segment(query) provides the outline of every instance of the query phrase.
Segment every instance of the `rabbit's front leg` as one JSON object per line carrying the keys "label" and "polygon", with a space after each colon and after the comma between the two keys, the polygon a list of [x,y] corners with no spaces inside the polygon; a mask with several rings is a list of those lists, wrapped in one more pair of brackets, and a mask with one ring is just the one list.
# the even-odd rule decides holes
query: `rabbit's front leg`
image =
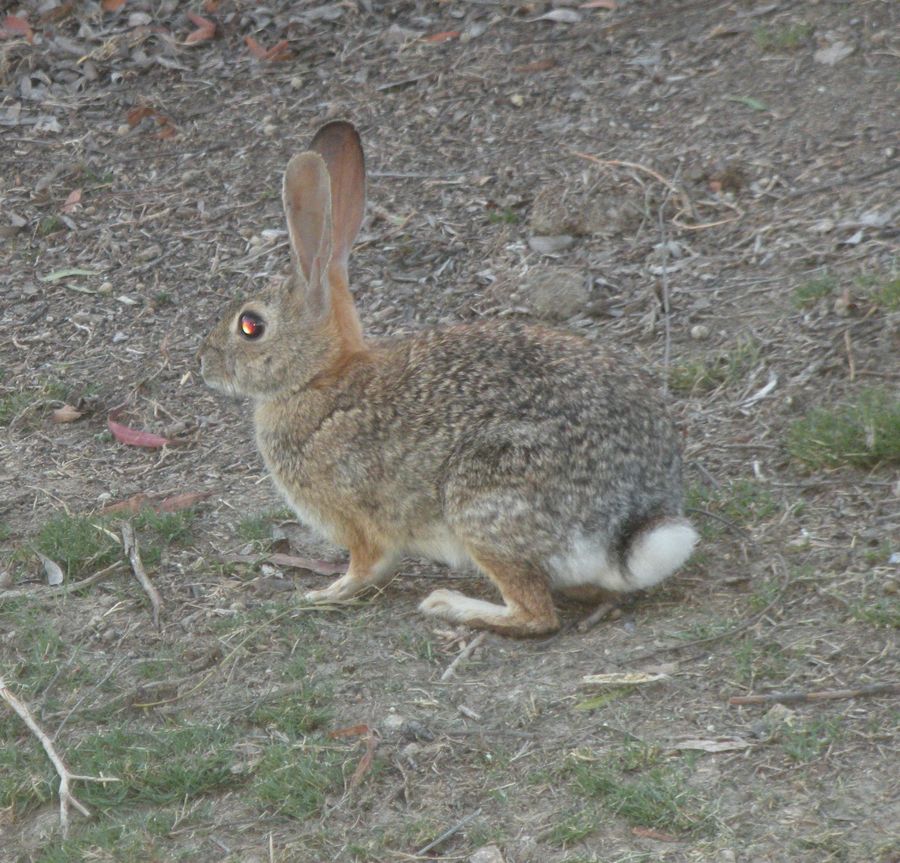
{"label": "rabbit's front leg", "polygon": [[350,562],[347,572],[325,588],[309,591],[302,596],[304,601],[310,603],[322,603],[347,601],[367,589],[378,587],[390,579],[396,568],[400,555],[392,551],[388,552],[362,545],[351,548]]}

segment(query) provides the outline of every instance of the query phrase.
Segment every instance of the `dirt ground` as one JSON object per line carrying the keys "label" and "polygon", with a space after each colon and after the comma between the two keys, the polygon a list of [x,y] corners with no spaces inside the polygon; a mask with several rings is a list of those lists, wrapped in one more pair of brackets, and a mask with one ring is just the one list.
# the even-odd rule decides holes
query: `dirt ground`
{"label": "dirt ground", "polygon": [[[32,735],[5,707],[0,711],[0,860],[385,861],[437,859],[516,863],[688,861],[900,861],[898,689],[818,701],[732,705],[732,696],[824,692],[899,683],[900,459],[812,465],[792,445],[798,420],[874,391],[900,399],[900,304],[890,302],[897,281],[899,6],[890,0],[618,3],[472,2],[58,2],[3,3],[0,45],[0,624],[0,677],[29,707],[75,772],[119,778],[119,784],[74,783],[92,818],[74,812],[68,840],[59,835],[55,776]],[[368,333],[397,333],[446,322],[514,316],[572,329],[637,353],[669,386],[673,414],[684,434],[690,507],[704,538],[694,560],[671,580],[585,632],[576,626],[590,610],[566,607],[561,634],[529,643],[487,635],[444,677],[474,635],[419,616],[415,605],[438,582],[456,579],[469,594],[490,597],[486,582],[413,560],[381,595],[338,608],[304,608],[296,596],[327,577],[280,563],[274,552],[338,562],[342,554],[288,523],[255,451],[246,407],[210,393],[199,378],[194,354],[227,300],[286,272],[287,244],[280,208],[281,171],[324,120],[347,117],[361,128],[370,173],[368,213],[351,267],[356,298]],[[120,521],[99,512],[142,493],[151,501],[196,494],[178,522],[134,518],[150,578],[163,599],[160,630],[118,547],[77,556],[78,529],[115,544]],[[111,570],[77,590],[50,586],[37,549],[68,557],[68,584]],[[175,440],[163,448],[127,446],[111,436],[110,413],[125,425]],[[589,686],[584,676],[641,672],[645,683]]]}

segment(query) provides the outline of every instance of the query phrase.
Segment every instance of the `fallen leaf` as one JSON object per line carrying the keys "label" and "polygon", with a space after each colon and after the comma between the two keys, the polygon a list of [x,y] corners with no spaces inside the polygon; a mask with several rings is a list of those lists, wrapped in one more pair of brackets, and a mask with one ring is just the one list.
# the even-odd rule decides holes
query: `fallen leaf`
{"label": "fallen leaf", "polygon": [[252,36],[245,36],[245,42],[253,56],[262,61],[267,61],[272,62],[286,60],[291,57],[291,53],[288,49],[288,41],[283,39],[268,49],[263,48]]}
{"label": "fallen leaf", "polygon": [[102,9],[107,12],[113,12],[119,10],[124,4],[126,0],[103,0],[102,4]]}
{"label": "fallen leaf", "polygon": [[193,44],[214,38],[216,30],[216,26],[215,22],[189,10],[186,14],[189,20],[196,25],[197,29],[188,34],[185,40],[185,44]]}
{"label": "fallen leaf", "polygon": [[539,21],[546,20],[558,23],[579,23],[582,19],[582,15],[574,10],[562,8],[558,8],[532,19],[532,21]]}
{"label": "fallen leaf", "polygon": [[737,102],[753,110],[762,112],[768,110],[767,106],[760,101],[752,97],[740,96],[733,96],[727,95],[723,98],[728,101]]}
{"label": "fallen leaf", "polygon": [[82,193],[82,189],[75,189],[70,193],[61,209],[62,213],[69,214],[73,212],[81,202]]}
{"label": "fallen leaf", "polygon": [[689,750],[696,750],[713,753],[744,750],[750,746],[749,742],[740,738],[722,738],[720,739],[687,739],[679,742],[672,745],[671,749],[676,751]]}
{"label": "fallen leaf", "polygon": [[6,15],[0,25],[0,38],[7,38],[15,36],[20,36],[26,39],[27,43],[33,43],[34,34],[31,28],[25,19],[21,17],[13,15]]}
{"label": "fallen leaf", "polygon": [[125,117],[129,126],[134,127],[138,125],[141,121],[147,117],[156,115],[154,110],[148,106],[144,105],[130,109]]}
{"label": "fallen leaf", "polygon": [[814,54],[814,60],[819,63],[826,65],[832,66],[854,53],[856,47],[841,41],[837,41],[832,44],[818,50]]}
{"label": "fallen leaf", "polygon": [[54,410],[51,415],[51,418],[54,423],[70,423],[75,421],[82,417],[83,413],[71,405],[66,404],[61,407]]}
{"label": "fallen leaf", "polygon": [[159,512],[175,512],[192,507],[197,503],[210,497],[213,492],[188,492],[168,497],[161,501],[155,508]]}
{"label": "fallen leaf", "polygon": [[366,750],[355,770],[348,784],[348,789],[351,790],[357,787],[370,769],[373,762],[375,750],[377,745],[377,739],[374,731],[370,728],[367,733],[366,738]]}
{"label": "fallen leaf", "polygon": [[60,566],[52,560],[37,551],[37,554],[41,561],[46,575],[49,586],[59,586],[64,580],[64,575]]}
{"label": "fallen leaf", "polygon": [[365,735],[371,732],[370,727],[366,724],[355,725],[333,730],[328,733],[328,737],[332,739],[338,739],[348,737]]}
{"label": "fallen leaf", "polygon": [[108,428],[116,440],[126,445],[148,448],[157,448],[176,443],[176,441],[151,433],[131,428],[117,422],[110,416],[108,420]]}
{"label": "fallen leaf", "polygon": [[107,505],[100,510],[101,514],[121,513],[123,512],[136,513],[143,509],[149,499],[147,495],[143,493],[138,493],[127,499],[122,501]]}
{"label": "fallen leaf", "polygon": [[639,685],[658,682],[669,678],[667,674],[659,673],[634,672],[630,673],[610,673],[591,675],[583,675],[582,680],[582,685],[594,687],[615,686],[626,686]]}
{"label": "fallen leaf", "polygon": [[449,30],[447,31],[443,31],[430,35],[422,37],[421,41],[429,43],[441,43],[459,38],[461,32],[457,30]]}
{"label": "fallen leaf", "polygon": [[64,268],[53,271],[47,275],[39,277],[39,281],[46,283],[53,283],[72,276],[88,276],[99,275],[96,271],[80,268]]}
{"label": "fallen leaf", "polygon": [[213,13],[217,12],[220,5],[220,0],[206,0],[203,4],[203,8],[205,12],[209,13]]}

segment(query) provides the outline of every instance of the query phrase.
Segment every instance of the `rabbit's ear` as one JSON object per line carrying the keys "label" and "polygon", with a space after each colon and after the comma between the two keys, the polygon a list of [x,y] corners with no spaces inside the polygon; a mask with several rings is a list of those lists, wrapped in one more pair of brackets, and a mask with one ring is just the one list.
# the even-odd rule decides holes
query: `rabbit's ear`
{"label": "rabbit's ear", "polygon": [[326,273],[333,253],[331,187],[328,169],[325,162],[317,152],[304,152],[292,157],[285,172],[283,188],[283,201],[289,235],[295,262],[306,284],[306,302],[318,312],[326,313],[330,306],[330,293]]}
{"label": "rabbit's ear", "polygon": [[344,284],[348,284],[347,271],[348,259],[363,218],[366,199],[366,180],[364,154],[359,134],[351,123],[344,121],[333,121],[321,127],[313,139],[310,148],[320,154],[325,161],[331,180],[331,195],[333,226],[332,240],[333,244],[332,267]]}

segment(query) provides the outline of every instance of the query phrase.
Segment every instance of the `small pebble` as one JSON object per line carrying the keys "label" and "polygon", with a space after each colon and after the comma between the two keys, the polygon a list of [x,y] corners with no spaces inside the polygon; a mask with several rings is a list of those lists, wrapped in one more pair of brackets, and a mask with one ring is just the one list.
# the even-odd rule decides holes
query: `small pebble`
{"label": "small pebble", "polygon": [[710,334],[710,329],[705,325],[699,324],[693,326],[690,331],[691,338],[695,340],[704,340],[708,338]]}
{"label": "small pebble", "polygon": [[522,94],[517,93],[511,95],[509,100],[512,105],[516,107],[523,107],[525,100]]}

